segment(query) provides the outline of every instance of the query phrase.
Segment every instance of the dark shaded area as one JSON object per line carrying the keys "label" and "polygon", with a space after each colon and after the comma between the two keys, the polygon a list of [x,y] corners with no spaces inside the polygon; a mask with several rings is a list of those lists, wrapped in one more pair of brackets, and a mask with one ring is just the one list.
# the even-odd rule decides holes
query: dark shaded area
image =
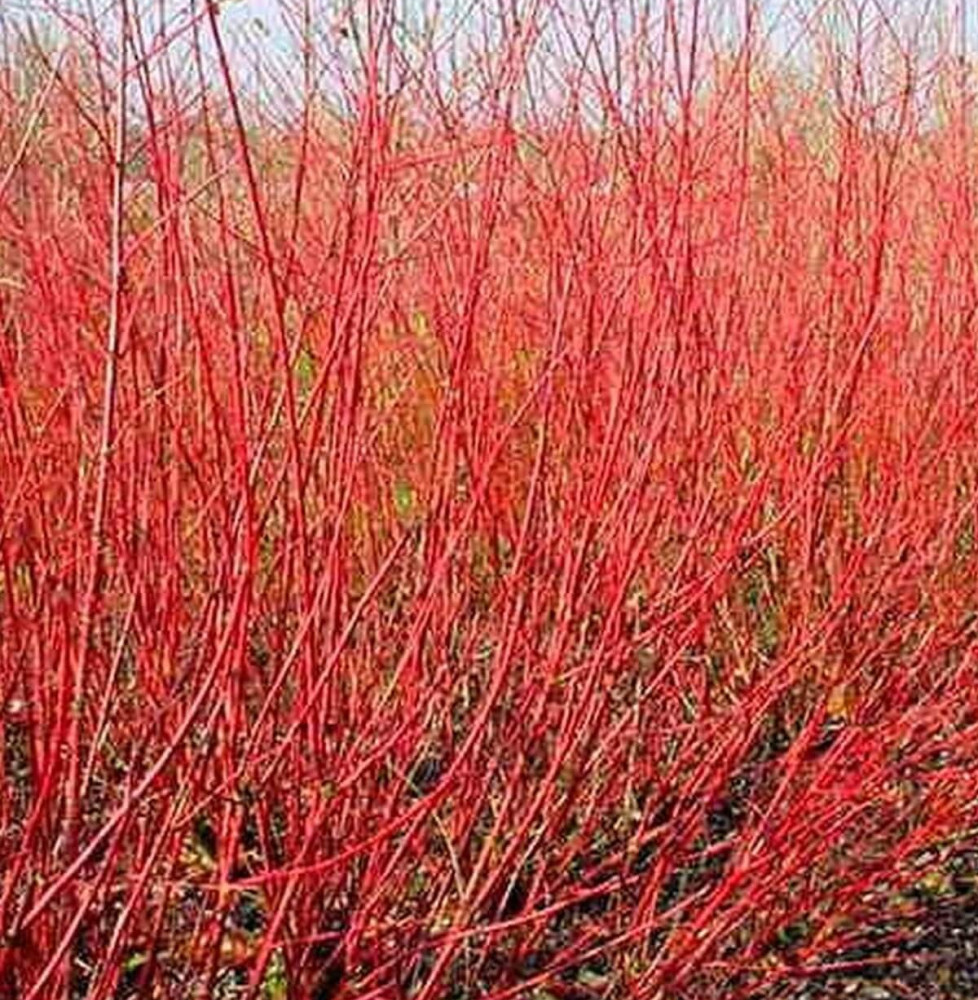
{"label": "dark shaded area", "polygon": [[[311,981],[308,995],[310,1000],[329,1000],[338,995],[346,979],[347,971],[343,947],[339,940],[315,942],[310,949],[308,958]],[[324,927],[331,931],[346,931],[346,916],[335,912],[324,919]]]}
{"label": "dark shaded area", "polygon": [[759,996],[756,1000],[834,1000],[839,997],[852,997],[856,1000],[973,1000],[978,997],[978,851],[961,852],[941,869],[940,891],[912,890],[905,895],[916,905],[913,914],[883,921],[867,930],[861,943],[826,957],[825,964],[852,963],[860,967],[844,972],[812,976]]}
{"label": "dark shaded area", "polygon": [[332,960],[317,977],[310,992],[310,1000],[330,1000],[337,995],[343,982],[345,971],[342,960]]}
{"label": "dark shaded area", "polygon": [[418,760],[412,771],[410,778],[410,798],[417,798],[429,794],[437,785],[445,769],[444,763],[440,756],[433,754],[426,754]]}

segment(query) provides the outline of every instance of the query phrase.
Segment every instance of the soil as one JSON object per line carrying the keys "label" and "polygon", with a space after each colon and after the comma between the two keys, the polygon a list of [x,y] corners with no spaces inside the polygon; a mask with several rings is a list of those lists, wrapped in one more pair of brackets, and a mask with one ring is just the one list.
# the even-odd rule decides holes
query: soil
{"label": "soil", "polygon": [[863,966],[842,973],[834,972],[794,984],[776,995],[787,1000],[834,1000],[839,997],[860,1000],[976,1000],[978,996],[978,854],[978,850],[959,854],[947,863],[941,878],[934,880],[939,890],[918,890],[909,894],[916,906],[912,915],[882,923],[867,934],[864,944],[828,958],[825,964]]}

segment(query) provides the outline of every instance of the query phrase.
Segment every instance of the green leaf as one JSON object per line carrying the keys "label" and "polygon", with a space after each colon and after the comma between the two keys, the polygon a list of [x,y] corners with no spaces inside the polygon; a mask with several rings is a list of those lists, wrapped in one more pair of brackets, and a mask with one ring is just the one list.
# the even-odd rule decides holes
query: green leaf
{"label": "green leaf", "polygon": [[148,953],[140,951],[135,951],[128,955],[124,960],[122,964],[122,971],[126,974],[131,974],[147,963],[149,958]]}
{"label": "green leaf", "polygon": [[296,382],[300,392],[305,393],[310,390],[315,380],[316,372],[315,360],[313,354],[307,346],[303,345],[299,352],[295,362],[295,374]]}
{"label": "green leaf", "polygon": [[415,509],[415,493],[411,484],[403,480],[398,480],[394,486],[394,500],[395,510],[400,520],[408,520],[413,514]]}
{"label": "green leaf", "polygon": [[288,979],[284,960],[281,950],[279,949],[274,952],[268,965],[263,979],[261,989],[264,1000],[285,1000],[288,996]]}

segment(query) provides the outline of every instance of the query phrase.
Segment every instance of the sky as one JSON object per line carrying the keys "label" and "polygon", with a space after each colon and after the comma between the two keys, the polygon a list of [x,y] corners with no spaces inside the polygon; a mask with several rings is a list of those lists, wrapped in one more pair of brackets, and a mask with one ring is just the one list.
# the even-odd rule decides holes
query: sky
{"label": "sky", "polygon": [[[906,40],[914,23],[942,24],[957,37],[963,28],[967,53],[978,53],[978,8],[978,0],[701,0],[700,9],[710,12],[712,24],[736,44],[747,4],[752,4],[754,22],[766,39],[768,51],[803,66],[812,52],[805,50],[813,35],[808,23],[814,20],[836,37],[842,49],[851,48],[857,24],[872,37],[888,39],[891,27]],[[245,88],[269,87],[281,97],[295,91],[301,80],[297,16],[303,0],[218,0],[222,33],[230,53],[236,84]],[[111,22],[120,0],[0,0],[0,17],[21,28],[29,19],[61,36],[75,24],[86,21],[82,13],[90,6],[95,10],[101,41],[111,46],[116,34]],[[475,37],[487,21],[491,25],[498,0],[396,0],[399,18],[418,36],[423,19],[439,6],[443,34],[464,38],[467,32]],[[352,60],[352,44],[341,35],[345,9],[364,10],[371,0],[310,0],[316,49],[325,63]],[[191,0],[126,0],[138,12],[148,36],[158,26],[161,3],[170,27],[188,22]],[[614,7],[624,18],[632,0],[560,0],[560,7],[576,20],[582,37],[585,12],[598,6],[606,13]],[[696,0],[649,0],[653,11],[661,12],[671,2],[682,27],[689,28]],[[521,8],[529,7],[535,0],[517,0]],[[932,29],[929,38],[931,45],[937,39]],[[547,2],[543,6],[551,10],[557,5]]]}

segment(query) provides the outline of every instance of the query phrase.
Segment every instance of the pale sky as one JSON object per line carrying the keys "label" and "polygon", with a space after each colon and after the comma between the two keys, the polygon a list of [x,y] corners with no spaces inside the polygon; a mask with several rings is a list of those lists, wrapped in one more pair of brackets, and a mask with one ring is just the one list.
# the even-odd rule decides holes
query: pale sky
{"label": "pale sky", "polygon": [[[712,29],[735,44],[742,27],[747,3],[753,5],[755,24],[761,25],[770,52],[804,63],[812,36],[811,21],[838,39],[853,37],[858,24],[866,37],[886,40],[896,34],[904,43],[913,36],[913,24],[925,19],[931,30],[916,43],[918,53],[939,43],[939,24],[954,40],[954,52],[963,22],[970,52],[978,52],[978,10],[978,0],[700,0],[701,16],[708,14]],[[220,0],[220,20],[237,84],[248,87],[257,80],[287,102],[297,93],[302,66],[296,40],[300,36],[297,15],[304,0]],[[435,9],[441,10],[440,31],[443,37],[479,39],[484,25],[491,32],[497,4],[494,0],[394,0],[406,37],[421,37],[421,24]],[[100,41],[111,49],[116,35],[111,23],[120,0],[0,0],[0,19],[17,26],[29,18],[36,24],[58,25],[55,35],[63,35],[87,8],[95,9]],[[325,66],[352,56],[351,43],[341,38],[344,10],[364,11],[371,0],[310,0],[315,48]],[[600,9],[606,29],[611,11],[615,11],[621,25],[633,0],[545,0],[540,7],[552,12],[559,8],[570,18],[568,23],[551,14],[552,40],[570,30],[578,40],[586,36],[586,11]],[[164,10],[169,28],[188,22],[191,0],[128,0],[131,10],[137,10],[148,37],[159,26],[159,10]],[[696,0],[647,0],[653,13],[661,13],[671,2],[679,20],[688,27]],[[519,0],[518,7],[529,9],[533,0]]]}

